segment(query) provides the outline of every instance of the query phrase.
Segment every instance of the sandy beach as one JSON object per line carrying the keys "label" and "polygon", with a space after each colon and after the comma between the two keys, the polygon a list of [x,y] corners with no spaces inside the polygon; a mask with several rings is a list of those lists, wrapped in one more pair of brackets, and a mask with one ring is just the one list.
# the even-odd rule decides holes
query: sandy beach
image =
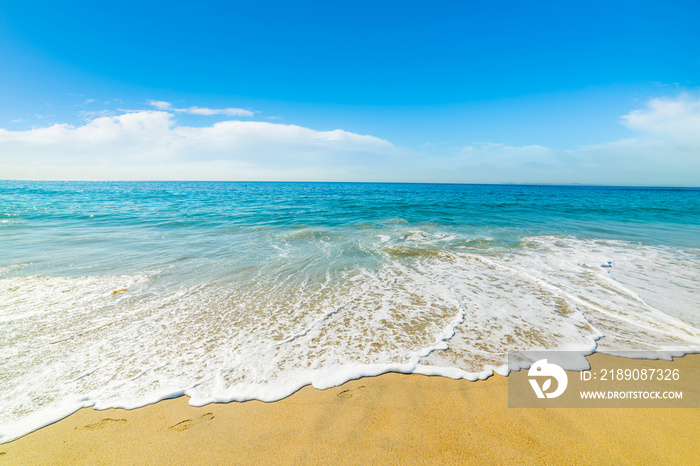
{"label": "sandy beach", "polygon": [[[474,382],[416,375],[389,374],[357,380],[323,391],[308,386],[285,399],[274,403],[248,402],[189,407],[187,397],[168,400],[136,410],[105,410],[83,409],[67,418],[0,447],[0,462],[10,464],[128,464],[341,463],[403,463],[612,464],[700,464],[700,416],[697,409],[508,409],[508,379],[497,375],[485,381]],[[691,372],[697,368],[700,355],[689,355],[666,364]],[[589,358],[594,368],[609,364],[613,358],[598,354]],[[689,383],[682,389],[697,396],[698,387]]]}

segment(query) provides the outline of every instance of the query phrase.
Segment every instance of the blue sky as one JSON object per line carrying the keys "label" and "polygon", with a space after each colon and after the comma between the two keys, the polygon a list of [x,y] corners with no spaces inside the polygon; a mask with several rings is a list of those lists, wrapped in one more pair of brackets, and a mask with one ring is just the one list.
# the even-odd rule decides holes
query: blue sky
{"label": "blue sky", "polygon": [[[355,181],[493,182],[697,185],[700,181],[700,140],[693,139],[698,115],[700,52],[699,3],[690,1],[619,1],[575,3],[534,1],[452,2],[165,2],[52,2],[8,0],[0,10],[0,178],[179,178],[188,175],[204,179],[298,179]],[[122,157],[130,160],[135,169],[110,170]],[[128,123],[152,133],[129,134]],[[193,137],[207,148],[201,156]],[[375,137],[375,146],[361,136]],[[163,146],[177,147],[170,154]]]}

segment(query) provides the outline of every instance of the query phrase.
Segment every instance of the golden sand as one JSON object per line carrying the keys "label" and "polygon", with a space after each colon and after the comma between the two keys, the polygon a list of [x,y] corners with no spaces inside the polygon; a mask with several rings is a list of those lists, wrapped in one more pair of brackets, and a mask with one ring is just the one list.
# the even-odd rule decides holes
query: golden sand
{"label": "golden sand", "polygon": [[[186,396],[131,411],[116,409],[100,411],[84,409],[61,421],[0,447],[0,464],[128,464],[357,463],[396,464],[412,463],[553,464],[700,464],[700,409],[515,409],[507,407],[507,379],[500,376],[477,382],[415,375],[386,374],[349,382],[339,387],[321,391],[308,386],[282,401],[271,403],[256,402],[214,404],[199,408],[189,406]],[[700,355],[690,355],[673,361],[674,367],[698,366]],[[606,355],[594,355],[590,360],[594,366],[607,363]]]}

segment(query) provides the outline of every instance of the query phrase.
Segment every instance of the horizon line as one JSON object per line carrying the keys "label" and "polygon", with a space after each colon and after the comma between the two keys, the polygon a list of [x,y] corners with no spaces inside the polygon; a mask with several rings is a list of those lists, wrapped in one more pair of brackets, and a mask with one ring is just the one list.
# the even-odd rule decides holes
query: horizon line
{"label": "horizon line", "polygon": [[579,187],[624,188],[657,189],[700,189],[700,185],[694,186],[662,185],[610,185],[586,183],[517,183],[513,182],[495,183],[455,182],[390,181],[342,181],[294,180],[180,180],[176,179],[160,180],[132,180],[128,179],[112,180],[84,179],[44,179],[23,178],[19,179],[0,179],[0,182],[55,182],[68,183],[72,182],[81,183],[305,183],[328,184],[399,184],[422,185],[453,185],[476,186],[524,186]]}

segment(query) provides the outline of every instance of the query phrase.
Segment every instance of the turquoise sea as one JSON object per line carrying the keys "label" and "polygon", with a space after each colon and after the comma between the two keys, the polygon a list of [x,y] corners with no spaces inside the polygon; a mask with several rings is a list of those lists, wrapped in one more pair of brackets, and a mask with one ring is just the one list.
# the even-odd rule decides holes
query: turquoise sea
{"label": "turquoise sea", "polygon": [[431,374],[474,380],[507,371],[507,351],[533,349],[597,351],[673,349],[682,352],[700,349],[700,189],[636,188],[561,186],[309,183],[181,182],[68,182],[0,181],[0,444],[66,416],[81,407],[138,407],[170,396],[189,395],[192,404],[249,399],[277,400],[308,384],[324,389],[354,378],[391,371]]}

